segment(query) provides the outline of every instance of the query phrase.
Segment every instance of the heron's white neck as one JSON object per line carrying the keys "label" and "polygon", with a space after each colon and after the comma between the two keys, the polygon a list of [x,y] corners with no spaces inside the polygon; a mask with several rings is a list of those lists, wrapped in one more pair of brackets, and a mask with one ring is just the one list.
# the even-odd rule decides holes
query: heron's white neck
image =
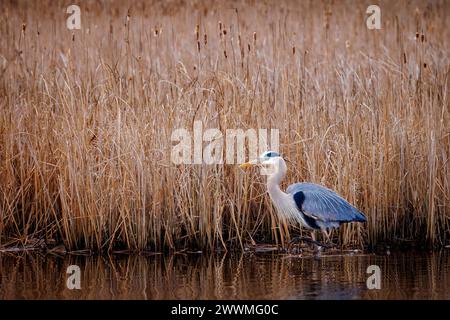
{"label": "heron's white neck", "polygon": [[303,216],[301,215],[293,198],[290,194],[283,192],[280,188],[280,184],[286,174],[287,170],[286,164],[282,158],[277,165],[275,165],[275,168],[272,174],[268,175],[267,180],[267,186],[268,192],[273,203],[277,210],[278,215],[282,218],[287,220],[291,222],[298,222],[304,226],[309,226],[304,220]]}
{"label": "heron's white neck", "polygon": [[276,208],[277,213],[282,219],[286,219],[292,222],[299,222],[305,225],[305,224],[301,216],[291,195],[284,192],[280,189],[280,184],[283,179],[286,175],[287,169],[285,161],[281,158],[278,163],[275,167],[273,173],[267,176],[267,187],[269,195],[273,203]]}
{"label": "heron's white neck", "polygon": [[274,172],[267,176],[267,186],[268,192],[272,200],[277,208],[282,208],[286,200],[287,194],[283,192],[280,188],[280,184],[286,175],[287,169],[286,165],[283,159],[280,159],[278,163],[274,167]]}

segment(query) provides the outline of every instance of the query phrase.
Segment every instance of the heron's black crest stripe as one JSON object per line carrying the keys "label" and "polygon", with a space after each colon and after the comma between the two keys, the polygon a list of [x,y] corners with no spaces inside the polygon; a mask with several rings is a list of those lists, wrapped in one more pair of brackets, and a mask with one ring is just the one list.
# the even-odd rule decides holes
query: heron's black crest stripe
{"label": "heron's black crest stripe", "polygon": [[265,155],[265,157],[270,157],[268,158],[273,157],[279,157],[280,155],[280,154],[276,152],[270,151],[271,152],[267,152]]}

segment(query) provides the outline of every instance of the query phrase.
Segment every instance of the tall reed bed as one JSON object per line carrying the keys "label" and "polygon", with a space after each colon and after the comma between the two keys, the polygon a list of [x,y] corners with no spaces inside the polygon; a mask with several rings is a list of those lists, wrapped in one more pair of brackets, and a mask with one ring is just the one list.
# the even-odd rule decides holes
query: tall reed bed
{"label": "tall reed bed", "polygon": [[381,2],[382,30],[367,30],[366,2],[342,1],[221,2],[187,1],[156,2],[80,1],[82,30],[66,29],[66,3],[62,1],[3,1],[1,6],[0,37],[0,246],[63,243],[70,250],[82,249],[107,250],[123,246],[131,250],[241,247],[251,243],[269,242],[283,245],[293,232],[300,231],[280,223],[265,193],[264,180],[256,174],[244,174],[234,165],[176,165],[171,162],[171,133],[178,128],[192,129],[193,121],[202,121],[205,128],[233,129],[264,128],[280,129],[281,152],[291,161],[286,184],[298,181],[318,182],[334,189],[367,214],[369,222],[363,226],[348,225],[334,235],[343,245],[372,245],[382,242],[415,240],[434,245],[446,244],[450,234],[449,104],[450,38],[449,1]]}

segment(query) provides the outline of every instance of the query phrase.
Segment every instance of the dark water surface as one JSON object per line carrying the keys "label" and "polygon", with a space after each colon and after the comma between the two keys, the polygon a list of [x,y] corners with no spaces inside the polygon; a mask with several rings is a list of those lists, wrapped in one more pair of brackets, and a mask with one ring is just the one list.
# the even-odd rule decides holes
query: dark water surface
{"label": "dark water surface", "polygon": [[[450,299],[450,250],[431,253],[393,253],[389,255],[362,254],[323,256],[318,259],[272,253],[256,254],[251,253],[214,255],[204,254],[147,255],[76,256],[72,255],[58,256],[35,253],[0,253],[0,299]],[[69,265],[79,265],[81,272],[81,290],[69,290],[66,286],[67,277],[66,270]],[[381,272],[381,290],[368,290],[365,282],[369,276],[366,272],[369,265],[379,265]]]}

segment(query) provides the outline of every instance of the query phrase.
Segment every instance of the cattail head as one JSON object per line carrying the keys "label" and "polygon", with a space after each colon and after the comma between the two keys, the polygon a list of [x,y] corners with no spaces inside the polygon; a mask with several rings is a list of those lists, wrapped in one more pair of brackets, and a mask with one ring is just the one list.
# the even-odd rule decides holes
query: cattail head
{"label": "cattail head", "polygon": [[22,23],[22,33],[25,33],[26,29],[26,23]]}
{"label": "cattail head", "polygon": [[195,28],[195,30],[196,40],[199,41],[199,25],[197,24]]}
{"label": "cattail head", "polygon": [[325,21],[324,25],[326,30],[330,29],[329,28],[330,22],[330,18],[332,14],[332,11],[329,9],[328,8],[325,12]]}
{"label": "cattail head", "polygon": [[204,45],[206,46],[208,42],[207,34],[204,34]]}
{"label": "cattail head", "polygon": [[223,29],[222,23],[220,20],[218,26],[219,24],[219,38],[222,39],[222,27]]}
{"label": "cattail head", "polygon": [[256,32],[253,32],[253,41],[256,42],[257,36]]}

